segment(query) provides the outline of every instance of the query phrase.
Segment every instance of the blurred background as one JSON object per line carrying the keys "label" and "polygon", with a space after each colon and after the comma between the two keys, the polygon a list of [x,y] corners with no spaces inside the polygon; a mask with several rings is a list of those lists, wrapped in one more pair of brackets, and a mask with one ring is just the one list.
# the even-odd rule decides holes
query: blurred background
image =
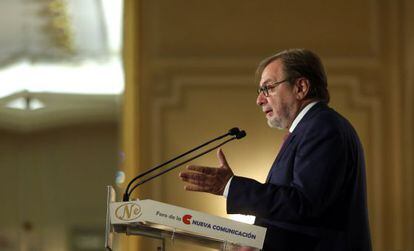
{"label": "blurred background", "polygon": [[[414,103],[411,97],[414,93],[414,2],[408,0],[292,1],[270,0],[259,1],[237,0],[217,1],[149,0],[1,0],[0,8],[0,250],[51,250],[68,251],[103,250],[106,203],[106,185],[114,185],[120,198],[126,182],[138,173],[181,153],[236,126],[246,130],[247,138],[224,146],[228,161],[237,175],[248,176],[263,182],[280,144],[283,132],[269,129],[263,115],[255,104],[257,86],[254,82],[254,70],[260,60],[286,48],[308,48],[320,55],[326,67],[331,95],[331,106],[349,119],[360,135],[366,153],[370,221],[374,251],[414,251],[414,136],[413,131]],[[184,192],[176,170],[146,184],[133,197],[155,200],[237,220],[248,221],[246,217],[225,215],[225,199],[206,194]],[[136,237],[116,236],[117,250],[156,250],[157,244]],[[214,153],[192,162],[213,166],[218,164]]]}
{"label": "blurred background", "polygon": [[105,186],[114,183],[116,173],[122,160],[122,153],[119,140],[122,97],[125,82],[121,53],[122,44],[123,2],[110,0],[70,0],[1,0],[0,5],[0,185],[0,251],[71,250],[103,250],[106,198]]}

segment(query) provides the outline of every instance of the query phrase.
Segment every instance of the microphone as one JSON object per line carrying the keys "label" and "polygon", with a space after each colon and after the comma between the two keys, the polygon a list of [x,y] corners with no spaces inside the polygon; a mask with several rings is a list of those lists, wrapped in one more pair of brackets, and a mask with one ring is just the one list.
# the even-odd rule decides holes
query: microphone
{"label": "microphone", "polygon": [[240,139],[246,136],[246,132],[243,130],[241,131],[240,131],[236,134],[236,138],[239,139]]}
{"label": "microphone", "polygon": [[240,133],[241,132],[239,128],[235,127],[233,128],[231,128],[228,132],[229,135],[236,135]]}
{"label": "microphone", "polygon": [[[227,133],[207,142],[188,151],[151,169],[140,174],[131,180],[127,186],[123,196],[123,201],[129,201],[129,198],[133,191],[139,186],[159,176],[176,168],[177,167],[189,162],[190,161],[202,156],[223,145],[235,139],[240,139],[246,136],[246,132],[244,130],[240,131],[240,129],[236,127],[230,129]],[[130,190],[130,188],[133,182],[142,177],[170,163],[191,153],[205,146],[223,138],[229,135],[233,137],[219,144],[214,147],[207,150],[189,159],[175,165],[161,172],[142,181],[137,184]]]}

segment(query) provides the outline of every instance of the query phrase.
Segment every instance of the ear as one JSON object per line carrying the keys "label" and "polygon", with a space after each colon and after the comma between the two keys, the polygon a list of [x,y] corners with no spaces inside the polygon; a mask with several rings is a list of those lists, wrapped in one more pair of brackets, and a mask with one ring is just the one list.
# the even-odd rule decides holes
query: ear
{"label": "ear", "polygon": [[310,83],[308,79],[303,77],[296,79],[295,84],[295,94],[297,99],[300,100],[304,100],[308,93],[310,89]]}

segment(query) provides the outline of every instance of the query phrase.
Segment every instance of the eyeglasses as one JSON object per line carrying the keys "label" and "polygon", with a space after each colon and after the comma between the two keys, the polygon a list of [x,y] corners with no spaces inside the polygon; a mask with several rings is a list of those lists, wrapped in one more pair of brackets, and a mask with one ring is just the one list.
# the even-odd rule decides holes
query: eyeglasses
{"label": "eyeglasses", "polygon": [[259,96],[262,92],[265,97],[269,97],[269,90],[276,88],[276,87],[284,82],[290,81],[288,80],[290,79],[286,79],[278,82],[273,82],[262,86],[257,89],[257,93]]}

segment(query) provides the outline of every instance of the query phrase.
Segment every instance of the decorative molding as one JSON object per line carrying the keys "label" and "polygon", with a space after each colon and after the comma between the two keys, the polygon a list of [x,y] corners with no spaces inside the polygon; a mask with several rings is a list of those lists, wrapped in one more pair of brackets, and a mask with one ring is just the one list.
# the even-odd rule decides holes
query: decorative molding
{"label": "decorative molding", "polygon": [[383,190],[384,192],[383,181],[384,174],[383,167],[383,155],[381,150],[383,146],[383,130],[381,120],[381,103],[379,97],[366,96],[360,93],[361,83],[357,77],[350,75],[344,75],[342,76],[330,76],[331,90],[338,87],[344,87],[350,90],[351,95],[349,97],[350,104],[352,109],[356,110],[361,108],[369,111],[370,118],[369,129],[369,144],[367,153],[371,161],[367,167],[367,176],[370,181],[368,185],[368,197],[373,196],[373,203],[370,207],[371,219],[374,219],[375,226],[371,220],[371,229],[375,231],[374,247],[382,247],[382,238],[384,234],[384,227],[383,218],[384,214],[383,207],[384,203]]}
{"label": "decorative molding", "polygon": [[[246,86],[250,85],[251,76],[214,76],[201,74],[196,76],[173,76],[169,85],[170,89],[169,93],[162,92],[163,96],[154,96],[151,106],[151,142],[153,142],[151,146],[151,156],[150,163],[161,163],[164,156],[163,145],[163,139],[165,139],[162,117],[162,113],[165,108],[179,105],[183,100],[183,93],[185,89],[197,86],[217,86],[218,91],[220,86],[239,86],[241,85]],[[153,190],[155,198],[161,198],[161,190],[159,186],[161,184],[153,182]],[[153,93],[157,95],[157,92]]]}
{"label": "decorative molding", "polygon": [[404,163],[403,158],[403,151],[402,146],[404,137],[402,131],[404,124],[403,119],[400,112],[403,108],[402,100],[403,98],[403,90],[404,86],[402,74],[403,61],[401,55],[403,55],[403,46],[404,42],[401,38],[402,32],[402,22],[401,18],[402,14],[401,1],[391,1],[386,3],[388,19],[388,26],[387,33],[383,32],[386,37],[387,46],[383,49],[390,52],[386,59],[387,69],[389,75],[388,80],[393,86],[388,85],[388,91],[387,95],[388,101],[388,107],[391,111],[387,118],[390,123],[389,131],[386,132],[388,141],[387,143],[393,147],[389,149],[390,163],[394,168],[390,170],[388,178],[392,186],[390,188],[391,195],[387,200],[390,206],[390,217],[392,217],[392,231],[389,231],[387,236],[390,236],[392,248],[399,249],[404,248],[405,238],[405,232],[404,225],[406,221],[405,211],[403,207],[406,193],[404,189],[403,178]]}

